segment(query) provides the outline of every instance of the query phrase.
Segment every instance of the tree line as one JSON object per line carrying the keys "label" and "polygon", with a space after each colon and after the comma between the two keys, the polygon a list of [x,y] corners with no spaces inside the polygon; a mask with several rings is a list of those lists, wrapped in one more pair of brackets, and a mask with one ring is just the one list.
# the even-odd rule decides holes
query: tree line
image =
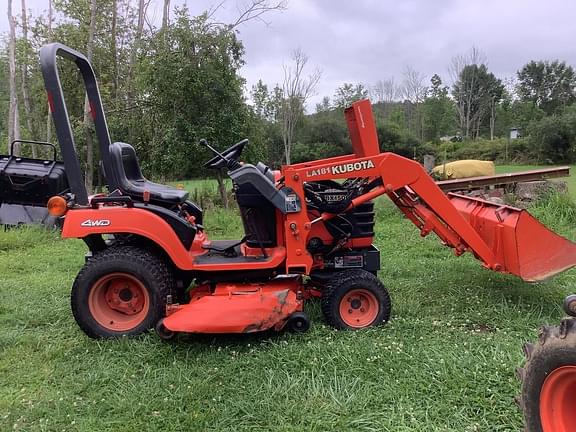
{"label": "tree line", "polygon": [[[392,151],[418,160],[425,152],[448,158],[471,157],[546,163],[573,162],[576,157],[576,76],[573,67],[561,61],[532,61],[520,68],[515,77],[504,79],[494,76],[484,55],[477,48],[450,60],[448,81],[438,73],[429,78],[408,66],[399,79],[388,77],[371,84],[343,83],[333,95],[321,97],[313,110],[309,105],[322,76],[302,49],[295,50],[283,66],[279,66],[277,83],[258,82],[248,92],[240,70],[244,63],[244,47],[241,40],[241,27],[288,7],[286,1],[252,0],[228,23],[217,19],[222,2],[194,17],[186,7],[171,8],[170,0],[163,0],[162,19],[157,24],[149,19],[150,0],[48,0],[45,13],[31,17],[24,0],[8,0],[9,34],[0,52],[0,139],[9,144],[12,139],[24,138],[51,141],[55,139],[39,69],[37,51],[46,42],[58,41],[85,53],[93,64],[99,80],[105,110],[113,139],[134,144],[144,169],[149,175],[167,179],[199,177],[206,174],[201,166],[209,155],[196,144],[202,137],[222,148],[248,136],[251,140],[246,159],[263,160],[273,165],[330,157],[352,151],[342,110],[355,100],[369,97],[373,100],[379,140],[383,151]],[[75,137],[88,188],[102,183],[98,166],[99,157],[88,105],[75,66],[61,61],[61,76]],[[42,156],[42,150],[31,147],[16,148],[16,152],[32,156]],[[509,141],[510,128],[517,128],[524,138]]]}
{"label": "tree line", "polygon": [[[433,74],[428,82],[423,74],[410,67],[405,68],[400,80],[390,77],[369,85],[358,83],[345,83],[337,88],[333,96],[325,96],[316,104],[315,113],[302,117],[294,137],[293,157],[296,162],[341,154],[352,151],[342,113],[343,109],[356,100],[368,97],[372,100],[381,149],[421,160],[424,154],[433,154],[440,158],[474,158],[523,163],[568,163],[576,161],[576,74],[573,67],[562,61],[531,61],[520,68],[514,77],[499,78],[490,71],[486,56],[473,47],[469,52],[452,58],[448,68],[451,85],[447,85],[439,74]],[[251,94],[255,112],[266,128],[268,141],[278,140],[280,126],[278,121],[282,87],[278,84],[272,88],[260,80],[252,89]],[[518,133],[511,138],[512,128]]]}

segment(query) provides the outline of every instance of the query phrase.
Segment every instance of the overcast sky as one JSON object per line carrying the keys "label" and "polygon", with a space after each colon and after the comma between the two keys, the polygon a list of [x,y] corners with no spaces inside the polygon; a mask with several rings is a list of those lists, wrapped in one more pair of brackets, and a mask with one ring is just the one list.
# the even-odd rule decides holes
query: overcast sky
{"label": "overcast sky", "polygon": [[[452,57],[466,52],[474,45],[486,54],[490,70],[501,78],[513,76],[522,65],[533,59],[561,59],[576,67],[576,0],[352,0],[288,0],[287,11],[271,13],[265,17],[268,24],[255,21],[240,27],[240,37],[246,49],[246,64],[241,73],[247,80],[248,88],[260,78],[271,86],[282,81],[282,64],[288,62],[291,52],[299,46],[309,57],[309,67],[322,69],[322,78],[311,106],[324,95],[332,96],[336,87],[345,82],[372,84],[378,80],[394,76],[397,82],[402,81],[402,72],[408,65],[425,75],[427,80],[436,72],[449,84],[448,66]],[[238,8],[244,1],[228,0],[219,11],[219,18],[226,20],[236,16]],[[193,14],[200,13],[218,0],[188,0],[188,6]],[[47,0],[27,0],[28,7],[36,15],[46,9]],[[154,0],[148,14],[151,20],[158,22],[161,16],[161,0]],[[0,32],[7,31],[6,0],[1,0]],[[20,1],[13,0],[15,12],[20,12]],[[172,0],[173,5],[183,5],[184,0]]]}

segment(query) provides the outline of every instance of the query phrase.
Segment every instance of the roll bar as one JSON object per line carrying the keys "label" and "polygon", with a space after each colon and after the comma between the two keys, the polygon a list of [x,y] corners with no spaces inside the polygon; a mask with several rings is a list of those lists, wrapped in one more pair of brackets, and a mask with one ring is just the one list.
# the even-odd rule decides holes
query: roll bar
{"label": "roll bar", "polygon": [[74,62],[78,68],[82,76],[94,124],[104,171],[109,190],[115,190],[118,186],[112,175],[107,175],[111,170],[109,147],[111,142],[108,128],[95,75],[92,66],[86,57],[78,51],[59,43],[50,43],[40,48],[40,64],[50,108],[53,118],[56,132],[71,191],[74,195],[78,204],[88,204],[88,196],[77,152],[57,66],[57,56],[63,57]]}

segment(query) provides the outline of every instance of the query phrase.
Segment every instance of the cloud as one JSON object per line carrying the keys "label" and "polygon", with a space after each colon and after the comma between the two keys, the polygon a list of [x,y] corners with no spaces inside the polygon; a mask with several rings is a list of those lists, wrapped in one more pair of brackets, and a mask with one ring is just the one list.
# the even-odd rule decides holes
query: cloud
{"label": "cloud", "polygon": [[[474,45],[486,54],[490,71],[502,78],[511,76],[527,62],[533,59],[560,59],[576,66],[576,51],[573,47],[576,36],[576,27],[573,22],[576,12],[576,2],[572,0],[447,0],[289,0],[288,10],[281,12],[272,12],[264,18],[269,24],[253,21],[239,28],[239,35],[246,49],[246,63],[241,72],[246,79],[248,89],[260,79],[272,86],[282,81],[283,73],[282,64],[288,62],[293,49],[300,48],[308,55],[310,68],[320,68],[323,72],[317,95],[312,105],[324,95],[332,96],[336,88],[345,82],[372,84],[379,80],[394,76],[400,83],[403,69],[409,65],[429,78],[436,72],[449,84],[448,67],[453,56],[467,51]],[[217,13],[219,19],[230,22],[238,13],[238,8],[250,0],[228,0]],[[188,5],[192,14],[198,14],[216,4],[219,0],[172,0],[175,6]],[[28,0],[28,7],[36,14],[46,9],[46,0]],[[160,0],[153,0],[148,14],[160,20],[162,4]],[[6,13],[0,13],[0,31],[7,30]],[[19,5],[14,3],[15,13],[19,13]]]}
{"label": "cloud", "polygon": [[572,48],[572,43],[576,38],[576,27],[572,22],[576,12],[576,2],[569,0],[552,0],[545,3],[540,1],[452,0],[431,1],[417,0],[391,1],[362,0],[348,1],[292,0],[286,13],[269,15],[270,27],[253,23],[241,28],[240,36],[246,48],[246,65],[242,71],[250,86],[260,78],[270,84],[282,81],[282,63],[288,61],[291,51],[298,46],[309,55],[310,63],[324,70],[317,100],[323,95],[332,95],[336,87],[345,82],[372,84],[380,79],[395,76],[397,82],[401,81],[403,69],[409,65],[429,78],[436,72],[448,83],[448,68],[451,58],[475,46],[486,53],[490,69],[501,78],[512,76],[527,62],[533,59],[560,59],[576,65],[576,52]]}

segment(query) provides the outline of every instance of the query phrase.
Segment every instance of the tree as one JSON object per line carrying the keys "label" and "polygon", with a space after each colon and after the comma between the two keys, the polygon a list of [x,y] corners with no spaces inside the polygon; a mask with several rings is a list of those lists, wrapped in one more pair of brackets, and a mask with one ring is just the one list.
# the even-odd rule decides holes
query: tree
{"label": "tree", "polygon": [[305,109],[306,102],[314,93],[321,76],[320,70],[316,70],[309,75],[305,77],[304,73],[308,60],[308,58],[299,48],[292,53],[292,65],[284,65],[284,79],[282,88],[283,92],[283,102],[281,111],[282,123],[282,134],[284,149],[285,160],[288,165],[291,163],[291,152],[295,127],[298,121],[303,114]]}
{"label": "tree", "polygon": [[477,71],[479,70],[479,65],[485,65],[486,61],[485,55],[474,46],[468,53],[459,55],[453,57],[449,69],[452,77],[453,85],[452,94],[455,100],[459,117],[460,131],[466,138],[470,137],[474,121],[473,116],[476,115],[477,106],[476,99],[478,99],[477,89],[478,85]]}
{"label": "tree", "polygon": [[113,92],[113,98],[116,102],[118,98],[119,77],[118,56],[117,42],[118,34],[117,36],[118,10],[118,0],[112,0],[112,14],[111,27],[110,48],[113,65],[113,74],[112,78]]}
{"label": "tree", "polygon": [[[48,12],[47,35],[47,39],[50,43],[52,40],[52,32],[53,10],[53,5],[52,0],[48,0]],[[46,142],[51,142],[51,132],[52,120],[49,103],[47,103],[46,114]]]}
{"label": "tree", "polygon": [[576,158],[576,110],[567,110],[567,112],[557,115],[552,115],[543,118],[539,121],[534,122],[528,127],[529,139],[532,144],[532,149],[536,152],[537,161],[541,163],[572,163]]}
{"label": "tree", "polygon": [[161,29],[164,30],[168,27],[169,20],[170,4],[170,0],[164,0],[163,6],[162,25]]}
{"label": "tree", "polygon": [[565,63],[557,60],[552,62],[546,61],[532,61],[525,65],[517,74],[518,78],[517,91],[521,101],[526,102],[531,102],[549,115],[558,111],[559,109],[571,104],[576,101],[576,74],[573,68]]}
{"label": "tree", "polygon": [[[18,105],[18,101],[16,81],[15,45],[16,41],[15,30],[16,25],[15,20],[12,14],[12,0],[8,0],[7,7],[7,14],[9,25],[9,43],[8,41],[9,63],[10,100],[9,109],[8,132],[8,150],[12,142],[12,141],[20,139],[20,131]],[[15,153],[19,155],[19,145],[15,145]]]}
{"label": "tree", "polygon": [[490,129],[493,135],[494,126],[495,106],[501,100],[504,90],[501,81],[488,71],[485,64],[467,64],[460,71],[457,81],[453,84],[452,94],[455,100],[459,116],[461,133],[462,132],[466,138],[478,138],[480,134],[480,129],[483,123],[488,119],[490,120]]}
{"label": "tree", "polygon": [[[9,73],[7,52],[0,52],[0,142],[5,142],[8,138],[8,130],[9,132],[8,121],[9,105],[10,101],[9,92]],[[4,152],[3,148],[0,152]]]}
{"label": "tree", "polygon": [[421,110],[421,106],[426,94],[426,88],[424,84],[424,76],[413,68],[409,66],[404,69],[404,77],[402,89],[405,100],[410,102],[410,104],[405,104],[409,127],[413,134],[423,140],[423,128]]}
{"label": "tree", "polygon": [[440,137],[453,132],[455,120],[455,109],[453,104],[448,95],[448,87],[444,86],[439,75],[436,74],[431,77],[431,85],[426,98],[423,103],[422,109],[423,121],[423,131],[425,140],[438,140]]}
{"label": "tree", "polygon": [[252,0],[246,3],[243,3],[241,7],[238,8],[238,14],[235,19],[229,22],[219,22],[213,19],[217,12],[224,4],[227,0],[223,0],[206,12],[206,25],[220,27],[224,27],[231,31],[248,22],[256,20],[269,24],[262,17],[273,11],[282,11],[286,9],[289,0]]}
{"label": "tree", "polygon": [[426,87],[424,84],[424,76],[413,68],[409,66],[404,69],[404,77],[402,89],[403,94],[405,99],[417,105],[422,102],[426,94]]}
{"label": "tree", "polygon": [[371,90],[371,97],[374,102],[378,102],[391,103],[397,100],[401,93],[401,89],[395,83],[394,77],[383,80],[378,80]]}
{"label": "tree", "polygon": [[135,67],[136,69],[137,54],[142,41],[146,11],[147,6],[144,0],[139,0],[138,2],[137,17],[138,15],[136,30],[130,53],[128,69],[128,90],[127,95],[128,103],[133,103],[134,96],[133,94]]}
{"label": "tree", "polygon": [[[89,193],[91,193],[93,187],[94,167],[94,147],[92,134],[93,132],[93,124],[90,112],[90,104],[86,95],[84,106],[84,118],[83,120],[86,144],[86,158],[85,181],[86,188]],[[92,61],[94,46],[94,38],[96,30],[96,17],[98,9],[97,4],[97,0],[91,0],[90,13],[90,20],[88,38],[86,46],[86,56],[88,61]]]}
{"label": "tree", "polygon": [[139,141],[147,144],[150,168],[159,173],[170,173],[181,178],[197,175],[197,168],[206,157],[206,153],[198,151],[197,142],[204,137],[215,146],[225,147],[241,139],[245,128],[247,112],[242,89],[244,81],[237,72],[243,64],[243,46],[234,33],[223,27],[207,26],[207,14],[191,18],[186,8],[176,9],[173,20],[164,35],[156,34],[147,41],[143,51],[146,55],[140,60],[139,73],[140,93],[146,95],[146,104],[141,112]]}
{"label": "tree", "polygon": [[328,112],[307,116],[301,129],[298,134],[298,142],[295,144],[293,152],[293,162],[299,162],[321,159],[329,157],[351,153],[352,150],[346,125],[341,116],[341,112],[337,111],[332,111],[335,115]]}
{"label": "tree", "polygon": [[321,102],[316,104],[316,112],[318,113],[325,112],[329,112],[332,108],[332,104],[329,97],[328,96],[324,96]]}
{"label": "tree", "polygon": [[[22,19],[22,55],[20,61],[20,71],[22,95],[23,99],[26,125],[28,134],[35,138],[38,136],[33,121],[28,82],[30,49],[28,37],[28,32],[27,13],[25,0],[21,0]],[[36,146],[32,146],[32,156],[36,158]]]}
{"label": "tree", "polygon": [[344,83],[343,85],[337,88],[334,97],[334,105],[339,108],[343,109],[349,106],[354,102],[358,100],[364,99],[368,97],[368,90],[361,84]]}
{"label": "tree", "polygon": [[272,109],[271,98],[268,89],[267,85],[260,79],[252,88],[251,93],[251,99],[253,104],[253,108],[254,112],[260,119],[270,121],[268,120],[272,120]]}

